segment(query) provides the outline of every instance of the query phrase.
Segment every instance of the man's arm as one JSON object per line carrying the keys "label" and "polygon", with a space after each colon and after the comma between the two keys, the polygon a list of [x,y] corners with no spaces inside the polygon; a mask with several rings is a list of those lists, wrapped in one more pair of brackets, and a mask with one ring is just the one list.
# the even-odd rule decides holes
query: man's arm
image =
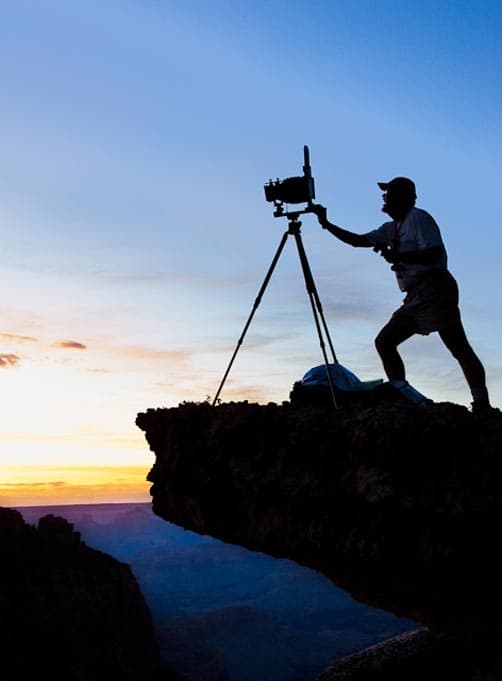
{"label": "man's arm", "polygon": [[321,226],[343,242],[355,247],[370,247],[375,246],[365,236],[354,233],[337,226],[327,220],[327,208],[319,204],[313,204],[311,208],[313,213],[316,215]]}

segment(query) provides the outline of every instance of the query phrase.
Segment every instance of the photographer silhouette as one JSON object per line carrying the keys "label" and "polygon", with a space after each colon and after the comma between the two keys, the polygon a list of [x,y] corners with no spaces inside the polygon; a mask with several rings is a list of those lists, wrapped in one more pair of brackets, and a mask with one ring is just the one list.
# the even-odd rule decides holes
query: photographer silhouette
{"label": "photographer silhouette", "polygon": [[389,263],[395,274],[400,290],[406,293],[403,303],[394,313],[375,339],[375,344],[388,379],[398,387],[406,383],[405,367],[397,349],[400,344],[416,334],[426,335],[437,331],[442,341],[459,363],[472,394],[472,413],[481,413],[491,410],[484,367],[467,340],[460,316],[458,287],[456,281],[447,268],[447,255],[438,226],[433,217],[424,210],[415,207],[416,191],[414,182],[408,178],[396,177],[390,181],[377,183],[384,193],[382,211],[388,214],[392,220],[365,234],[357,234],[336,226],[328,220],[326,208],[319,204],[312,204],[311,211],[316,215],[321,226],[343,242],[355,247],[371,247]]}

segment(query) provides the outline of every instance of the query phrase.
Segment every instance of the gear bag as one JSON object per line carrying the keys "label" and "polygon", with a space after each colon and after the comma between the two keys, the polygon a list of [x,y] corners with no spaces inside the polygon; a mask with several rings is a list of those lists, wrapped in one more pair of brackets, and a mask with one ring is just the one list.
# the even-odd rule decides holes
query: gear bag
{"label": "gear bag", "polygon": [[[384,382],[382,378],[368,381],[361,381],[356,375],[341,364],[337,363],[328,365],[337,403],[337,406],[350,405],[366,406],[389,401],[420,405],[428,403],[427,398],[405,381],[390,381]],[[327,372],[327,368],[324,364],[312,368],[306,372],[300,381],[295,382],[290,393],[290,401],[294,406],[313,405],[326,405],[333,404]]]}

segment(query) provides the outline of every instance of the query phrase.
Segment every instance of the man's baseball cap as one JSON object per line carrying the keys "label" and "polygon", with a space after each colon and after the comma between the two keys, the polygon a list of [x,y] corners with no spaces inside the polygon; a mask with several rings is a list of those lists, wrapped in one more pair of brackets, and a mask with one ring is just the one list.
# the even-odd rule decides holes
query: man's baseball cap
{"label": "man's baseball cap", "polygon": [[403,195],[411,196],[416,198],[416,190],[415,183],[411,179],[404,177],[396,177],[388,182],[377,182],[379,188],[385,191],[391,190]]}

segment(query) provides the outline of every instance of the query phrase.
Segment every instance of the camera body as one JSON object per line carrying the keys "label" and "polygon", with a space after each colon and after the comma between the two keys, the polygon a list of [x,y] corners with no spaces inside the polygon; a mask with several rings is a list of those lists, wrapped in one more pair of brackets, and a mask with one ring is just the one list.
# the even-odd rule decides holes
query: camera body
{"label": "camera body", "polygon": [[305,176],[291,177],[281,180],[271,181],[264,186],[266,200],[270,202],[278,202],[290,204],[297,204],[311,201],[315,196],[313,178]]}
{"label": "camera body", "polygon": [[[307,146],[304,146],[304,163],[303,170],[304,174],[301,176],[290,177],[283,180],[269,181],[264,187],[265,197],[268,202],[274,202],[276,208],[280,208],[283,203],[292,204],[306,203],[310,205],[315,197],[315,191],[314,178],[312,177],[309,159],[309,150]],[[285,213],[280,211],[281,215]]]}

